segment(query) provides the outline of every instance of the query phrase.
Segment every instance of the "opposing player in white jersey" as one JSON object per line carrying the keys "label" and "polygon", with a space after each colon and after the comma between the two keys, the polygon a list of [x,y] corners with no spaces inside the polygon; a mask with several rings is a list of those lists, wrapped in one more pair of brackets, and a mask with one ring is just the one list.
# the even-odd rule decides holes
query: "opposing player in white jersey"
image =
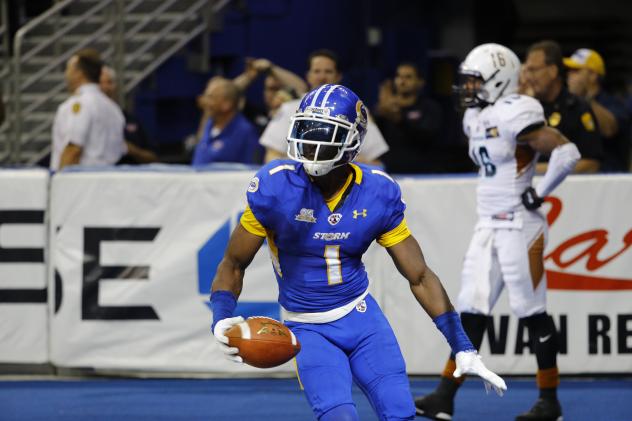
{"label": "opposing player in white jersey", "polygon": [[[518,416],[515,420],[558,420],[562,417],[556,391],[560,380],[556,363],[557,349],[557,333],[552,319],[546,312],[546,281],[542,255],[548,234],[544,216],[537,210],[545,197],[572,171],[580,157],[577,147],[555,129],[547,126],[542,106],[534,98],[517,94],[520,62],[512,50],[497,44],[484,44],[472,49],[460,67],[460,83],[455,88],[462,106],[468,107],[463,119],[463,128],[469,139],[469,155],[480,168],[477,189],[477,204],[478,220],[462,269],[462,283],[457,306],[465,330],[476,348],[480,347],[488,318],[503,288],[507,288],[511,310],[527,326],[538,364],[537,381],[540,397],[530,411]],[[417,413],[428,418],[446,420],[451,419],[455,394],[464,379],[454,377],[455,362],[452,354],[442,374],[441,382],[434,392],[416,400]],[[532,187],[532,180],[539,153],[551,154],[547,171],[536,187]]]}

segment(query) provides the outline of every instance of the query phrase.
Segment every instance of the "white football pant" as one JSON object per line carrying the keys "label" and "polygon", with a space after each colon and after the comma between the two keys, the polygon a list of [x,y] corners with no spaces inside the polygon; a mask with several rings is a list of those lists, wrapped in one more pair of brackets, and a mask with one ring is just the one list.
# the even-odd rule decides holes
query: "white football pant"
{"label": "white football pant", "polygon": [[500,220],[492,218],[480,218],[475,228],[474,234],[465,257],[462,273],[462,283],[457,302],[457,311],[489,315],[505,285],[507,289],[510,306],[514,314],[520,318],[543,312],[546,308],[546,280],[543,262],[543,254],[548,235],[546,221],[540,212],[526,211],[510,215],[511,219]]}

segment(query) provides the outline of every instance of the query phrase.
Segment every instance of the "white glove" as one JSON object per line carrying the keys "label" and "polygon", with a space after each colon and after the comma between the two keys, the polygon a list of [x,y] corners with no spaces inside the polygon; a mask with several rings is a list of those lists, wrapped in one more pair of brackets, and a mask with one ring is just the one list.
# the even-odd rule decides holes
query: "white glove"
{"label": "white glove", "polygon": [[493,388],[499,396],[502,396],[507,387],[503,379],[485,367],[481,359],[481,356],[475,351],[462,351],[457,353],[455,357],[456,363],[456,368],[453,374],[454,377],[457,378],[464,374],[475,374],[481,377],[484,381],[486,392],[489,393],[490,389]]}
{"label": "white glove", "polygon": [[244,321],[243,317],[237,316],[238,317],[226,318],[217,322],[213,331],[213,334],[217,341],[219,347],[227,359],[236,363],[243,363],[243,360],[241,356],[235,355],[239,352],[239,348],[228,346],[229,339],[224,334],[224,332],[231,328],[231,327]]}

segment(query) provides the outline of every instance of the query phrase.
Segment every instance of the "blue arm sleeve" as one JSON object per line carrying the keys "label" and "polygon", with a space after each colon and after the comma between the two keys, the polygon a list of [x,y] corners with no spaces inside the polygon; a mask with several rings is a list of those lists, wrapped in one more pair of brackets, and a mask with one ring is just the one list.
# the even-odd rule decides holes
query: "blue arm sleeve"
{"label": "blue arm sleeve", "polygon": [[213,317],[211,332],[213,332],[215,326],[218,321],[227,318],[232,317],[234,311],[236,307],[236,297],[232,292],[224,290],[219,290],[214,292],[213,292],[210,298]]}
{"label": "blue arm sleeve", "polygon": [[451,347],[453,353],[455,354],[462,351],[476,351],[473,345],[463,329],[458,313],[454,311],[450,311],[442,314],[433,319],[436,326],[443,334]]}

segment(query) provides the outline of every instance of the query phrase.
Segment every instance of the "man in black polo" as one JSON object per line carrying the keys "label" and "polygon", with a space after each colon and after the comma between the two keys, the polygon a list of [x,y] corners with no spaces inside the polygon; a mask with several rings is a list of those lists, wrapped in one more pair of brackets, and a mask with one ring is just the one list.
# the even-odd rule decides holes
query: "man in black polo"
{"label": "man in black polo", "polygon": [[603,137],[604,155],[601,172],[630,172],[630,124],[628,112],[623,101],[605,92],[602,88],[602,82],[606,73],[605,63],[600,54],[594,50],[582,48],[575,51],[571,57],[564,59],[564,63],[567,68],[567,77],[568,87],[570,92],[583,98],[589,103],[596,117],[600,131]]}
{"label": "man in black polo", "polygon": [[376,105],[374,114],[376,122],[388,142],[390,150],[383,156],[383,161],[388,171],[392,173],[423,173],[440,172],[445,168],[442,150],[443,145],[440,137],[443,126],[443,117],[440,105],[430,98],[421,94],[425,81],[414,63],[404,62],[397,66],[395,78],[385,81],[380,87],[378,104]]}
{"label": "man in black polo", "polygon": [[[581,98],[569,92],[565,85],[563,58],[559,44],[553,41],[542,41],[532,45],[528,50],[524,68],[525,81],[533,91],[535,97],[541,102],[549,125],[558,129],[572,142],[576,144],[582,157],[575,167],[575,173],[594,173],[599,171],[603,155],[603,145],[595,117],[589,105]],[[546,164],[542,163],[538,165],[538,172],[545,170]]]}

